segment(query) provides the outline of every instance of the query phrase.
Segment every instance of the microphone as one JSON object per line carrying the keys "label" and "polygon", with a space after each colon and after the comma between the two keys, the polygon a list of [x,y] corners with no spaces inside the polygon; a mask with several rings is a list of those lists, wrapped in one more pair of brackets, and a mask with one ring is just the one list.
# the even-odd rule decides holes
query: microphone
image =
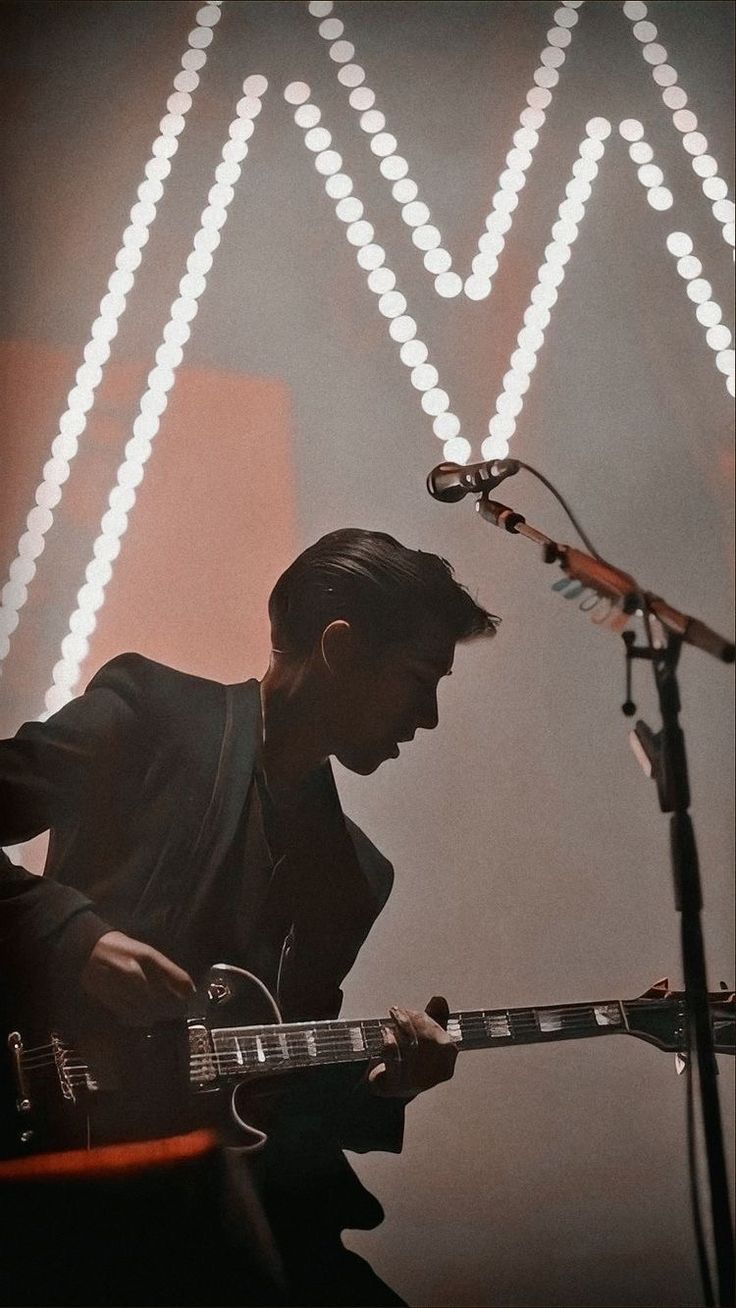
{"label": "microphone", "polygon": [[520,471],[522,464],[517,459],[498,459],[489,461],[463,465],[450,462],[444,462],[433,469],[427,476],[427,489],[434,498],[448,503],[458,501],[468,494],[485,492],[493,489],[509,476],[513,476]]}

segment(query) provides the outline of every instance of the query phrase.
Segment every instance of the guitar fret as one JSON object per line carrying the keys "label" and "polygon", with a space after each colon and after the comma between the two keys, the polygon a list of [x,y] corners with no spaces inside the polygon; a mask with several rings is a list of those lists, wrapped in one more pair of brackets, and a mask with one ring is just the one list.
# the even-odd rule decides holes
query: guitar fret
{"label": "guitar fret", "polygon": [[[279,1026],[221,1029],[212,1031],[212,1047],[221,1074],[244,1075],[278,1070],[288,1066],[299,1067],[362,1061],[379,1055],[383,1044],[383,1030],[390,1020],[374,1019],[353,1021],[337,1020],[312,1023],[292,1023]],[[599,1003],[578,1004],[556,1007],[480,1010],[451,1014],[448,1021],[448,1033],[459,1049],[486,1048],[496,1045],[528,1044],[560,1039],[604,1034],[610,1031],[627,1029],[623,1006],[617,1000]]]}

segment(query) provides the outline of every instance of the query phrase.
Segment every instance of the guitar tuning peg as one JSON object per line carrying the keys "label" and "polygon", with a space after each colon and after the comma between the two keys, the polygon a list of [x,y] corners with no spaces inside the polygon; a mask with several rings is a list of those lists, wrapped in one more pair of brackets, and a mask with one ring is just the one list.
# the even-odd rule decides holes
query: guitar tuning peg
{"label": "guitar tuning peg", "polygon": [[675,1070],[677,1075],[680,1076],[686,1071],[688,1063],[687,1056],[678,1051],[675,1055]]}

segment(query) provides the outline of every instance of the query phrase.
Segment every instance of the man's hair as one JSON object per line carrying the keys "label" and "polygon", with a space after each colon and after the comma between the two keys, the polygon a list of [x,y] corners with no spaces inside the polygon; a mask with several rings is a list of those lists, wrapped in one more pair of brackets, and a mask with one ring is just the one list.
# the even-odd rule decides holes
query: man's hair
{"label": "man's hair", "polygon": [[299,555],[278,580],[268,601],[274,646],[283,652],[302,655],[311,651],[327,625],[339,618],[351,622],[375,652],[391,644],[412,642],[429,629],[439,627],[454,643],[480,636],[493,636],[500,619],[486,611],[454,577],[451,564],[433,553],[409,549],[385,533],[347,527],[325,535]]}

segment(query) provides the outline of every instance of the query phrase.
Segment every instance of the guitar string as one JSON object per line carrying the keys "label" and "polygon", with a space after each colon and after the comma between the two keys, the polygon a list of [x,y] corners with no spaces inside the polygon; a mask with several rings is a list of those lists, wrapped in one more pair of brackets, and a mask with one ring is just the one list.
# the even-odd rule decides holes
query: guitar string
{"label": "guitar string", "polygon": [[[377,1031],[381,1028],[394,1025],[390,1018],[382,1019],[369,1019],[352,1023],[348,1020],[332,1026],[318,1022],[311,1026],[307,1024],[292,1024],[244,1027],[240,1028],[213,1028],[214,1031],[228,1033],[224,1038],[236,1038],[236,1034],[242,1038],[303,1038],[308,1035],[313,1035],[322,1043],[326,1035],[334,1039],[350,1039],[350,1034],[357,1029]],[[483,1012],[479,1010],[465,1016],[450,1015],[449,1022],[467,1029],[473,1026],[484,1027],[495,1020],[511,1025],[531,1024],[537,1026],[537,1019],[533,1010],[519,1010],[508,1012],[501,1010],[490,1010]],[[580,1018],[585,1024],[593,1020],[578,1008],[538,1010],[543,1016],[565,1019]],[[42,1053],[54,1050],[54,1043],[24,1049],[23,1058],[28,1060]]]}
{"label": "guitar string", "polygon": [[[494,1020],[516,1023],[527,1021],[536,1022],[536,1015],[565,1018],[584,1017],[588,1013],[592,1014],[596,1008],[619,1007],[618,1001],[608,1000],[585,1005],[573,1005],[535,1009],[487,1010],[473,1010],[449,1015],[449,1022],[466,1027],[473,1023],[485,1023]],[[305,1023],[286,1023],[282,1025],[248,1026],[237,1028],[211,1028],[218,1031],[242,1031],[243,1035],[266,1037],[273,1035],[299,1036],[314,1031],[318,1038],[324,1033],[339,1035],[358,1028],[375,1028],[395,1025],[389,1016],[385,1018],[362,1019],[340,1019],[333,1024],[318,1020],[312,1025]],[[27,1059],[55,1048],[52,1042],[24,1049],[23,1058]],[[669,1009],[672,1005],[672,1001],[658,1006]]]}
{"label": "guitar string", "polygon": [[[376,1035],[382,1028],[392,1026],[391,1020],[372,1019],[367,1021],[329,1029],[321,1026],[295,1028],[291,1026],[243,1027],[222,1038],[231,1040],[296,1041],[302,1042],[310,1037],[323,1049],[344,1047],[348,1048],[356,1030]],[[547,1033],[532,1012],[519,1012],[509,1016],[496,1010],[484,1016],[480,1013],[459,1021],[463,1039],[467,1036],[494,1037],[489,1027],[495,1022],[509,1026],[508,1036],[513,1036],[519,1030],[530,1030],[540,1034],[555,1034],[559,1028],[552,1027]],[[594,1017],[581,1014],[579,1010],[547,1010],[550,1019],[560,1018],[565,1030],[590,1028],[596,1030],[621,1029],[618,1023],[598,1024]],[[25,1067],[38,1065],[39,1060],[55,1062],[57,1055],[54,1051],[54,1046],[49,1044],[28,1049],[23,1052],[23,1062]],[[221,1056],[215,1050],[202,1053],[192,1052],[191,1058]],[[495,1038],[504,1038],[497,1033]]]}
{"label": "guitar string", "polygon": [[[341,1054],[347,1061],[357,1061],[366,1056],[379,1056],[384,1045],[376,1039],[374,1044],[368,1039],[364,1050],[357,1050],[351,1045],[349,1032],[334,1034],[327,1040],[317,1032],[315,1056],[304,1052],[305,1032],[291,1033],[275,1028],[258,1029],[245,1028],[250,1032],[246,1038],[254,1045],[257,1038],[268,1043],[264,1050],[265,1060],[258,1059],[253,1049],[227,1050],[191,1051],[189,1061],[191,1067],[215,1062],[220,1069],[244,1067],[244,1057],[255,1067],[265,1067],[274,1053],[282,1055],[273,1062],[303,1060],[303,1066],[312,1065],[315,1059],[326,1059]],[[531,1043],[552,1040],[559,1035],[595,1033],[607,1034],[625,1031],[624,1025],[612,1024],[603,1026],[584,1020],[568,1021],[564,1026],[543,1030],[532,1017],[521,1020],[517,1018],[508,1031],[492,1034],[485,1022],[464,1023],[461,1039],[455,1042],[457,1048],[467,1049],[474,1040],[498,1042],[531,1036],[535,1038]],[[29,1051],[23,1058],[23,1070],[34,1071],[44,1067],[55,1068],[61,1060],[65,1073],[71,1073],[88,1067],[82,1060],[72,1061],[69,1055],[58,1057],[53,1052],[31,1057]],[[287,1054],[281,1048],[280,1039],[286,1036]],[[376,1038],[381,1027],[389,1023],[377,1023]],[[298,1039],[298,1048],[292,1047]]]}
{"label": "guitar string", "polygon": [[[595,1008],[605,1006],[597,1004],[589,1007],[589,1016],[580,1006],[541,1010],[477,1010],[463,1018],[451,1014],[450,1021],[461,1026],[461,1039],[455,1043],[462,1047],[474,1039],[503,1040],[533,1034],[541,1039],[569,1033],[624,1031],[625,1027],[620,1023],[598,1024],[593,1014]],[[323,1056],[335,1052],[358,1055],[365,1051],[356,1051],[351,1043],[354,1031],[377,1036],[383,1028],[393,1025],[390,1019],[370,1019],[352,1024],[346,1020],[331,1027],[316,1023],[311,1027],[290,1025],[240,1028],[241,1034],[224,1037],[229,1040],[272,1042],[298,1042],[303,1048],[303,1042],[311,1037],[318,1046],[318,1055]],[[24,1068],[33,1070],[44,1065],[56,1065],[59,1055],[50,1043],[23,1051],[22,1060]],[[232,1059],[240,1065],[239,1053],[213,1049],[208,1051],[190,1053],[190,1062]],[[562,1025],[545,1030],[538,1020],[537,1013],[552,1019],[560,1019]],[[507,1024],[509,1031],[493,1033],[493,1022]],[[85,1063],[70,1064],[71,1054],[62,1054],[67,1068]],[[302,1051],[291,1048],[289,1058]]]}

